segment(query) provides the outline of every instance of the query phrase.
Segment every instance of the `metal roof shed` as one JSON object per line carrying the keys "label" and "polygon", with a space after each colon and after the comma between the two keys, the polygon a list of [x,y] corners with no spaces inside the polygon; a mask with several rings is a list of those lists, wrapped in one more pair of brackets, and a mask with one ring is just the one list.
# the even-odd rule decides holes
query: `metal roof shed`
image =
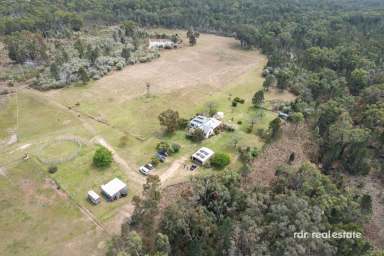
{"label": "metal roof shed", "polygon": [[117,178],[114,179],[106,184],[101,186],[101,189],[103,193],[107,198],[109,200],[115,200],[119,198],[127,195],[128,193],[127,185],[119,179]]}
{"label": "metal roof shed", "polygon": [[192,160],[202,165],[203,165],[214,155],[214,151],[213,151],[210,149],[205,147],[201,147],[197,152],[192,155]]}

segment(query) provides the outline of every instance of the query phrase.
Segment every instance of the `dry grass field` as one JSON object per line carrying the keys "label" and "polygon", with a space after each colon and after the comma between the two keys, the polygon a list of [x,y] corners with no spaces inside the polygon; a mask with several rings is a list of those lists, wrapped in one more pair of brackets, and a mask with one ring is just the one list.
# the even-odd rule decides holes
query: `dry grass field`
{"label": "dry grass field", "polygon": [[[215,150],[228,153],[232,159],[231,168],[236,169],[239,165],[234,147],[234,139],[240,145],[261,147],[263,142],[253,133],[245,132],[251,121],[257,117],[255,128],[266,128],[276,114],[255,109],[250,105],[253,94],[261,88],[263,80],[261,74],[268,59],[257,51],[242,50],[234,39],[203,34],[195,47],[186,46],[178,50],[161,51],[161,58],[152,62],[130,66],[84,86],[77,86],[46,92],[39,92],[28,89],[20,89],[17,94],[10,97],[0,109],[0,140],[7,139],[11,130],[17,133],[17,143],[0,147],[0,189],[5,198],[0,203],[10,209],[0,213],[0,234],[3,238],[8,230],[18,229],[18,233],[0,242],[0,250],[7,255],[24,255],[30,251],[35,255],[54,255],[54,251],[62,255],[102,255],[111,232],[117,232],[120,224],[131,210],[130,199],[133,195],[141,193],[141,186],[145,179],[138,173],[137,168],[148,161],[154,153],[156,144],[160,141],[177,142],[182,146],[181,152],[171,157],[154,172],[160,176],[164,186],[184,181],[192,174],[182,169],[192,152],[204,145]],[[158,120],[158,114],[169,108],[177,110],[183,118],[190,118],[196,113],[204,111],[208,102],[216,104],[219,111],[224,111],[225,119],[239,125],[236,133],[224,133],[198,144],[186,140],[184,131],[179,131],[171,136],[164,136]],[[84,142],[75,160],[58,164],[58,173],[48,174],[48,167],[37,160],[43,145],[63,135],[76,136]],[[103,202],[98,206],[91,206],[86,200],[86,192],[91,189],[98,190],[99,186],[114,177],[118,177],[127,182],[130,197],[111,203]],[[98,170],[92,166],[92,155],[98,144],[106,145],[114,154],[114,163],[108,170]],[[77,150],[70,144],[52,145],[45,148],[45,156],[54,158],[55,150],[65,155]],[[42,207],[37,207],[18,200],[29,195],[32,202],[38,197],[48,197]],[[292,100],[293,95],[272,91],[266,100]],[[35,243],[20,247],[26,237],[31,235],[33,226],[37,228]],[[245,98],[245,104],[240,104],[235,108],[231,106],[231,100],[235,97]],[[25,180],[35,188],[25,191],[19,185]],[[61,190],[46,185],[46,179],[57,182]],[[23,214],[21,223],[16,215],[9,218],[10,213],[17,210]],[[20,160],[25,153],[30,153],[31,159],[26,161]],[[120,145],[122,136],[127,136],[126,145]],[[150,84],[150,96],[146,95],[146,83]],[[212,170],[200,168],[199,172],[212,172]],[[13,159],[17,164],[8,163]],[[23,216],[30,211],[29,217]],[[17,193],[8,192],[15,189]]]}

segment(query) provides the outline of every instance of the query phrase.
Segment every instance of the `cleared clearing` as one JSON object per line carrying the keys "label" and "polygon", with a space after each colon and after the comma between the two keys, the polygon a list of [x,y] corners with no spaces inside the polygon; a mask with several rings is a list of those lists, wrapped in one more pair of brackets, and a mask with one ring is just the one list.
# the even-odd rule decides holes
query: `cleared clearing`
{"label": "cleared clearing", "polygon": [[219,88],[229,84],[231,81],[235,81],[241,75],[258,66],[265,64],[266,59],[256,51],[245,51],[239,49],[239,44],[232,38],[227,38],[204,34],[199,39],[198,44],[194,47],[184,46],[186,47],[176,50],[162,51],[160,58],[151,62],[147,63],[130,66],[121,71],[115,72],[93,83],[81,90],[77,88],[72,88],[48,92],[48,94],[65,103],[69,104],[79,102],[94,102],[101,103],[118,104],[140,95],[144,95],[146,83],[150,83],[151,87],[151,92],[155,94],[162,93],[167,93],[179,89],[203,86],[211,86],[215,88]]}

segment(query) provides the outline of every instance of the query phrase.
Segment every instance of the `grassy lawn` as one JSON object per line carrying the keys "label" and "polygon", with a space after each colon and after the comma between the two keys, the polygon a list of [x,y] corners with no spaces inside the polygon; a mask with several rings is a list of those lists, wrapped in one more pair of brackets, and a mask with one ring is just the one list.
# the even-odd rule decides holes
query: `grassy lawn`
{"label": "grassy lawn", "polygon": [[[74,200],[91,211],[96,216],[99,221],[104,221],[113,215],[113,212],[132,197],[136,191],[139,191],[136,184],[132,184],[126,174],[119,169],[117,165],[113,163],[111,167],[104,169],[97,169],[92,164],[92,158],[96,147],[92,146],[87,147],[83,147],[78,157],[72,161],[58,165],[58,171],[50,176],[70,195],[70,197]],[[87,201],[87,192],[92,189],[100,195],[101,195],[100,186],[116,177],[120,179],[128,184],[129,193],[129,197],[113,202],[108,202],[103,199],[100,205],[94,206]]]}
{"label": "grassy lawn", "polygon": [[88,230],[92,226],[69,201],[58,194],[46,183],[44,173],[39,164],[32,160],[20,162],[7,170],[7,177],[0,176],[0,191],[1,195],[0,204],[0,237],[5,238],[0,240],[0,247],[1,255],[52,255],[58,245],[69,241]]}
{"label": "grassy lawn", "polygon": [[[236,159],[236,153],[233,146],[235,139],[240,146],[262,147],[262,141],[254,134],[257,128],[267,128],[270,121],[275,118],[276,114],[251,107],[251,100],[254,93],[261,88],[262,79],[258,68],[244,75],[235,83],[230,84],[222,89],[217,89],[210,87],[202,87],[178,90],[168,94],[155,95],[151,97],[139,97],[115,106],[110,105],[102,109],[103,116],[108,116],[108,120],[116,129],[101,128],[100,133],[107,138],[110,143],[114,145],[122,156],[137,167],[149,160],[154,153],[156,144],[163,140],[180,144],[182,149],[179,155],[190,154],[201,146],[207,146],[216,151],[229,153],[232,159]],[[169,108],[179,111],[181,117],[189,119],[197,113],[207,111],[207,102],[212,102],[216,105],[218,110],[225,113],[225,121],[234,123],[241,122],[236,132],[232,133],[225,132],[206,140],[199,144],[193,143],[185,137],[185,131],[178,131],[172,136],[164,135],[158,120],[158,115],[163,111]],[[245,98],[245,103],[232,108],[231,101],[235,97]],[[119,148],[119,138],[125,134],[121,131],[125,131],[128,135],[127,145]],[[251,120],[256,120],[253,132],[248,134],[246,129],[250,126]],[[81,104],[82,111],[88,111],[90,107],[86,104]],[[164,164],[159,168],[159,173],[170,165]]]}
{"label": "grassy lawn", "polygon": [[17,104],[16,97],[14,96],[5,97],[3,96],[4,103],[0,102],[0,141],[8,138],[10,129],[14,129],[16,128],[17,116],[16,118],[17,113],[16,108]]}
{"label": "grassy lawn", "polygon": [[71,141],[63,141],[55,140],[57,141],[53,141],[46,143],[48,144],[43,144],[39,153],[39,158],[43,159],[46,161],[65,158],[77,152],[81,146]]}
{"label": "grassy lawn", "polygon": [[20,141],[26,141],[38,138],[47,138],[60,135],[67,134],[75,135],[84,137],[88,135],[87,131],[85,131],[78,120],[71,114],[55,106],[50,104],[42,98],[37,97],[27,92],[19,92],[19,123],[18,136]]}

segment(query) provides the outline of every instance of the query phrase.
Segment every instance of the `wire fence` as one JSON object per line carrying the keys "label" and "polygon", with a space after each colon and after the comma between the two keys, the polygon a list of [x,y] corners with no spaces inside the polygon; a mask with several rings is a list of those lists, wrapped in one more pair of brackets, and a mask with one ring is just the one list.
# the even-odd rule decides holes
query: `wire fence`
{"label": "wire fence", "polygon": [[[42,145],[38,151],[37,156],[40,162],[41,162],[48,165],[55,165],[63,163],[74,160],[79,155],[83,145],[87,143],[82,139],[78,137],[70,135],[66,135],[66,136],[57,137],[51,141],[47,142]],[[51,158],[44,156],[43,151],[49,146],[51,146],[55,144],[63,143],[64,142],[71,142],[77,145],[77,149],[63,156],[59,154],[63,154],[60,152],[58,152],[59,157],[55,157]]]}

